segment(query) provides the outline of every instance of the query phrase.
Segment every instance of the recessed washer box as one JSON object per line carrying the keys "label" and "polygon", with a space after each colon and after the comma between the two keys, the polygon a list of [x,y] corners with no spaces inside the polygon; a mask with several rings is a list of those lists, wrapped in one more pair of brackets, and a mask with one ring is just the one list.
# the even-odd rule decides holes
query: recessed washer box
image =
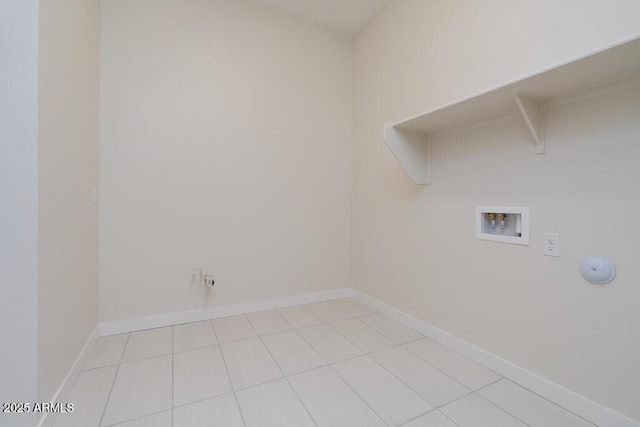
{"label": "recessed washer box", "polygon": [[483,206],[484,207],[476,207],[476,239],[523,245],[529,245],[529,209],[526,207]]}

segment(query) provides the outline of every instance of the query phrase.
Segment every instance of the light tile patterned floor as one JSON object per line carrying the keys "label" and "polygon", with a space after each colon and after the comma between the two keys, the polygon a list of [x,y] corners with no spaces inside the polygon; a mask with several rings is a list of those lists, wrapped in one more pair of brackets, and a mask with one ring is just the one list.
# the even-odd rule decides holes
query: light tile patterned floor
{"label": "light tile patterned floor", "polygon": [[75,413],[59,414],[54,427],[254,427],[285,426],[352,427],[398,426],[415,427],[503,427],[514,426],[553,427],[594,426],[583,419],[405,326],[352,299],[338,300],[100,338],[69,396],[69,401],[75,403]]}

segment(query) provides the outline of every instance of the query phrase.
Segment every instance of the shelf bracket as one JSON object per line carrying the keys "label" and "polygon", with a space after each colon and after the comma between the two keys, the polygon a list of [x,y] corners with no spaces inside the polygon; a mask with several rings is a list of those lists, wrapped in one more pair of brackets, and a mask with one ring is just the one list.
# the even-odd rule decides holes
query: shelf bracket
{"label": "shelf bracket", "polygon": [[536,145],[536,154],[544,154],[545,150],[544,141],[544,107],[543,103],[517,93],[515,93],[514,96],[520,111],[531,133]]}
{"label": "shelf bracket", "polygon": [[431,184],[431,141],[428,135],[395,128],[392,123],[386,123],[384,129],[384,137],[387,145],[398,160],[414,183],[422,185],[427,185]]}

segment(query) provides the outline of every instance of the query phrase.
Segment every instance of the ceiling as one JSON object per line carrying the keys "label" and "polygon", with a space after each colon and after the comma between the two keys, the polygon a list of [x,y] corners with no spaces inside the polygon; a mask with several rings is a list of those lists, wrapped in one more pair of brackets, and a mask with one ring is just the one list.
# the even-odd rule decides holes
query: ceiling
{"label": "ceiling", "polygon": [[354,35],[391,0],[254,0],[255,2],[263,4],[277,10],[317,24],[330,30],[340,33],[350,35]]}

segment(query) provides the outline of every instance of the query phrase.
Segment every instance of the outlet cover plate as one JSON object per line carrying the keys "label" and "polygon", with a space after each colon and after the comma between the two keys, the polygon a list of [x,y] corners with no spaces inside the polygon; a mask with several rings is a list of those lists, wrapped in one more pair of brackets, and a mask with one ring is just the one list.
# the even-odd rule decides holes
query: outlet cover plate
{"label": "outlet cover plate", "polygon": [[560,237],[559,233],[543,233],[543,255],[558,257],[560,257]]}

